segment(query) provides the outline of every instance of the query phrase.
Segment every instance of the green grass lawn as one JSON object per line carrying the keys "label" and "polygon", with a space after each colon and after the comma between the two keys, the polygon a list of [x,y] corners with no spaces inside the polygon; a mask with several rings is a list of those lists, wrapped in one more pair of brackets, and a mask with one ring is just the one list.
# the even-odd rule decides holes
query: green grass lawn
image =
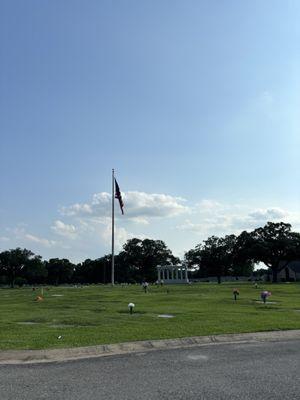
{"label": "green grass lawn", "polygon": [[[223,283],[220,285],[207,283],[188,285],[179,285],[160,287],[151,286],[148,294],[144,294],[140,286],[115,287],[95,285],[80,288],[66,287],[50,287],[49,291],[44,291],[44,301],[36,303],[35,299],[41,289],[33,292],[31,288],[13,289],[0,289],[0,349],[37,349],[82,346],[139,340],[171,338],[215,334],[291,329],[300,329],[300,284],[259,285],[257,289],[250,283],[238,284],[240,295],[237,302],[233,301],[232,291],[236,284]],[[265,305],[260,302],[260,293],[263,289],[271,291],[270,303]],[[136,304],[134,315],[130,315],[127,308],[129,301]],[[159,318],[158,314],[173,314],[174,318]]]}

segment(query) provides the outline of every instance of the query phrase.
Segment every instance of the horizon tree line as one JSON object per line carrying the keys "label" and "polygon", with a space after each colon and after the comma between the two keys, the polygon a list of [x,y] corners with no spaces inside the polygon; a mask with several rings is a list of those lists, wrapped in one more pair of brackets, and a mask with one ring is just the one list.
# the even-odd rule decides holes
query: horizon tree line
{"label": "horizon tree line", "polygon": [[[146,280],[153,283],[157,278],[156,265],[165,265],[186,263],[190,271],[192,278],[204,278],[210,276],[215,276],[220,284],[222,276],[252,276],[255,264],[263,262],[272,274],[272,280],[275,284],[278,279],[278,274],[289,262],[300,258],[300,233],[291,231],[291,225],[283,222],[276,223],[270,221],[264,226],[250,232],[244,231],[238,236],[233,234],[222,237],[212,236],[197,245],[192,249],[186,252],[182,261],[173,255],[171,251],[162,240],[140,239],[134,238],[127,241],[120,252],[115,257],[115,282],[137,283]],[[75,264],[65,258],[51,258],[47,260],[27,249],[16,248],[0,252],[0,284],[7,284],[11,287],[18,285],[28,284],[32,285],[39,284],[57,285],[71,283],[101,283],[105,284],[111,282],[111,255],[105,255],[95,260],[87,259],[81,263]]]}

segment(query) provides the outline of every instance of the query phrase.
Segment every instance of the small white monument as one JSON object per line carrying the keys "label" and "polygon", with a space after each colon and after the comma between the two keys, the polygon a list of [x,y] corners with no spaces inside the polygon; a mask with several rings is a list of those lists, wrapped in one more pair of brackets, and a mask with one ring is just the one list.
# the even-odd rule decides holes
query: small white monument
{"label": "small white monument", "polygon": [[158,276],[158,283],[174,284],[185,283],[189,283],[188,274],[188,270],[186,266],[187,265],[165,265],[163,266],[159,265],[155,268],[157,268]]}

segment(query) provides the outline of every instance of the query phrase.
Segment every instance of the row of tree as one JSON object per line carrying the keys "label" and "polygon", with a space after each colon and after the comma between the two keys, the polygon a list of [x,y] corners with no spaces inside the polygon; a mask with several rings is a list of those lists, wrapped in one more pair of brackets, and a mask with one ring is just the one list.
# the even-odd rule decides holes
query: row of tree
{"label": "row of tree", "polygon": [[222,238],[212,236],[185,254],[185,259],[190,268],[196,268],[198,277],[210,275],[218,277],[218,282],[221,282],[221,276],[228,275],[249,275],[256,263],[263,263],[268,267],[272,274],[272,279],[274,283],[278,281],[278,273],[287,266],[290,261],[300,259],[300,233],[291,231],[291,225],[283,222],[277,223],[268,222],[264,227],[257,228],[251,232],[243,231],[239,236],[233,235],[228,235]]}
{"label": "row of tree", "polygon": [[[52,258],[47,261],[43,261],[41,256],[35,255],[32,251],[25,249],[17,248],[15,249],[7,250],[0,253],[0,284],[8,284],[13,288],[15,284],[19,285],[26,284],[52,284],[56,285],[68,283],[107,283],[111,282],[111,256],[107,255],[94,260],[87,259],[83,262],[78,264],[74,264],[67,259]],[[140,282],[145,279],[149,281],[155,281],[157,276],[155,266],[161,264],[178,264],[180,260],[174,257],[163,241],[146,239],[142,240],[134,238],[127,241],[122,250],[119,254],[115,256],[115,280],[118,282]]]}
{"label": "row of tree", "polygon": [[[213,236],[204,241],[186,253],[183,261],[187,264],[191,275],[196,278],[211,276],[216,276],[221,283],[221,277],[226,275],[237,276],[250,276],[256,263],[263,262],[272,272],[273,282],[277,282],[277,274],[290,261],[300,258],[300,234],[292,231],[290,224],[269,222],[265,226],[250,232],[245,231],[238,235],[228,235],[224,237]],[[74,264],[67,259],[53,258],[43,262],[42,257],[26,249],[17,248],[11,250],[7,250],[0,253],[0,283],[6,283],[12,287],[16,284],[21,285],[25,283],[34,284],[95,283],[109,283],[111,279],[111,256],[107,255],[95,260],[87,259],[82,263]],[[139,282],[146,280],[151,282],[155,281],[157,276],[155,266],[160,265],[179,264],[180,260],[172,254],[163,241],[146,239],[142,240],[135,238],[127,241],[122,250],[115,258],[115,279],[119,282]]]}

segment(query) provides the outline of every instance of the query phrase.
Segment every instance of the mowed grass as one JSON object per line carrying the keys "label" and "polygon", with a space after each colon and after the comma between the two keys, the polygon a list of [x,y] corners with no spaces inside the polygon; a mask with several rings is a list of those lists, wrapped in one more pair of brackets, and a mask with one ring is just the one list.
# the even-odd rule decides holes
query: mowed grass
{"label": "mowed grass", "polygon": [[[93,285],[80,288],[70,287],[50,287],[49,291],[44,290],[44,301],[40,302],[35,301],[36,296],[40,294],[40,289],[33,292],[31,288],[13,289],[0,289],[0,349],[39,349],[83,346],[140,340],[157,339],[216,334],[292,329],[300,329],[300,284],[259,284],[257,289],[250,283],[238,284],[240,295],[236,303],[233,299],[232,290],[238,285],[229,283],[215,284],[203,283],[201,284],[165,286],[161,287],[151,286],[149,292],[145,294],[139,285],[109,287],[111,286]],[[273,292],[266,306],[260,302],[260,293],[263,289]],[[133,316],[129,314],[127,306],[130,301],[136,304]],[[174,318],[159,318],[158,314],[172,314]]]}

